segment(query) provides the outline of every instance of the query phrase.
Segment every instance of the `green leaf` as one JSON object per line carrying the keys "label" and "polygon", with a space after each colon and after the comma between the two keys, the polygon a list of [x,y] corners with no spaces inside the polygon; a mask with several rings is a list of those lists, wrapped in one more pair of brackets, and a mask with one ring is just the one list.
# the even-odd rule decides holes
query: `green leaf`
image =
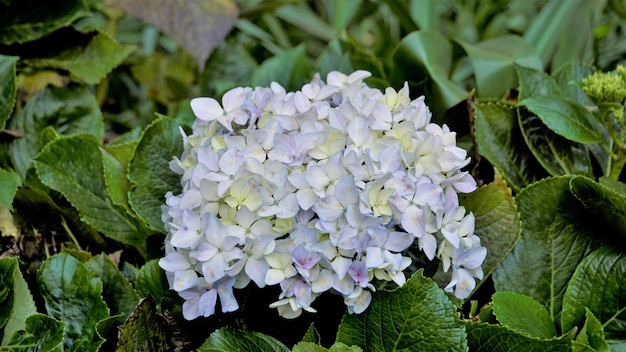
{"label": "green leaf", "polygon": [[5,8],[0,14],[0,44],[8,45],[16,43],[23,43],[35,40],[43,37],[58,29],[68,26],[77,19],[87,16],[89,13],[89,9],[83,0],[75,0],[52,2],[43,2],[36,0],[25,0],[21,1],[13,1],[8,9]]}
{"label": "green leaf", "polygon": [[[19,268],[17,258],[2,258],[0,261],[0,270],[2,270],[0,281],[3,287],[2,292],[8,288],[10,297],[2,302],[0,310],[0,329],[6,321],[3,332],[2,345],[8,344],[10,339],[17,331],[26,329],[26,322],[27,318],[36,313],[36,306],[27,284]],[[6,279],[11,275],[11,266],[13,269],[13,283],[8,283]],[[7,320],[3,319],[8,311],[9,315]],[[3,295],[0,290],[0,297]]]}
{"label": "green leaf", "polygon": [[325,78],[330,71],[338,71],[345,74],[349,74],[354,71],[354,70],[349,53],[344,52],[340,40],[334,40],[330,42],[319,56],[315,66],[321,77]]}
{"label": "green leaf", "polygon": [[183,151],[183,141],[177,122],[166,117],[161,117],[148,126],[144,131],[137,147],[133,158],[130,163],[128,176],[133,186],[129,195],[129,201],[133,210],[145,220],[149,226],[156,230],[163,232],[163,224],[161,220],[161,206],[164,202],[166,192],[176,193],[180,191],[180,179],[178,175],[170,171],[169,164],[174,156],[180,156]]}
{"label": "green leaf", "polygon": [[501,291],[495,293],[492,297],[493,307],[493,311],[497,319],[502,325],[517,331],[526,336],[549,339],[557,336],[554,323],[545,307],[531,297],[517,293]]}
{"label": "green leaf", "polygon": [[601,323],[588,308],[585,308],[585,323],[576,338],[575,342],[583,345],[594,351],[603,352],[608,352],[611,350],[605,339],[603,327]]}
{"label": "green leaf", "polygon": [[335,32],[332,27],[322,19],[320,17],[317,13],[312,10],[310,6],[304,3],[282,6],[276,9],[275,13],[277,17],[314,36],[325,41],[330,41],[335,38]]}
{"label": "green leaf", "polygon": [[465,328],[454,305],[450,302],[443,290],[432,280],[424,277],[421,270],[413,275],[404,285],[393,291],[379,291],[374,294],[369,308],[361,314],[345,315],[339,328],[336,341],[349,345],[360,346],[365,351],[399,351],[403,350],[424,351],[467,351]]}
{"label": "green leaf", "polygon": [[13,209],[12,205],[15,195],[20,184],[20,179],[18,175],[14,172],[5,170],[0,168],[0,206],[7,207],[5,208]]}
{"label": "green leaf", "polygon": [[521,101],[528,98],[547,95],[550,96],[562,96],[563,94],[562,90],[556,80],[540,70],[533,68],[515,65],[517,71],[519,82],[519,91],[518,100]]}
{"label": "green leaf", "polygon": [[14,302],[14,291],[13,289],[16,272],[18,265],[17,258],[0,258],[0,303],[3,303],[0,306],[0,328],[4,327],[11,315]]}
{"label": "green leaf", "polygon": [[535,159],[525,143],[517,122],[517,113],[514,105],[493,101],[485,101],[472,104],[475,120],[475,136],[479,153],[488,159],[490,163],[496,167],[513,190],[518,191],[527,185],[546,176],[545,172]]}
{"label": "green leaf", "polygon": [[607,188],[624,197],[626,197],[626,184],[620,181],[611,180],[611,179],[605,176],[601,176],[598,180],[600,184],[606,188]]}
{"label": "green leaf", "polygon": [[604,236],[608,240],[621,240],[626,239],[626,200],[625,196],[614,191],[600,183],[584,177],[576,177],[570,182],[572,194],[582,203],[588,215],[609,230],[610,235]]}
{"label": "green leaf", "polygon": [[543,167],[547,171],[553,176],[557,176],[567,174],[578,174],[593,177],[592,163],[588,148],[585,145],[571,141],[557,134],[550,129],[536,116],[519,111],[519,122],[523,137],[527,145],[537,160]]}
{"label": "green leaf", "polygon": [[583,323],[586,313],[586,308],[600,321],[607,335],[623,336],[626,331],[626,275],[626,254],[610,247],[603,247],[596,250],[583,259],[571,279],[563,300],[562,325],[565,331]]}
{"label": "green leaf", "polygon": [[496,291],[511,291],[530,296],[548,308],[552,320],[559,324],[563,297],[568,283],[577,266],[584,257],[599,246],[600,239],[595,235],[597,226],[570,191],[570,177],[563,176],[545,179],[528,186],[517,195],[516,200],[521,221],[523,225],[521,237],[512,251],[496,270],[492,276]]}
{"label": "green leaf", "polygon": [[138,271],[135,284],[136,290],[140,297],[148,297],[149,295],[154,298],[156,302],[160,302],[163,297],[169,292],[169,285],[168,285],[163,271],[158,264],[158,259],[154,259],[145,263]]}
{"label": "green leaf", "polygon": [[64,338],[64,331],[67,326],[66,322],[59,321],[51,317],[41,314],[35,314],[28,317],[25,322],[25,326],[24,330],[17,331],[6,344],[4,343],[0,347],[0,351],[25,352],[40,352],[59,351],[62,346]]}
{"label": "green leaf", "polygon": [[548,66],[557,48],[561,45],[563,39],[563,34],[581,25],[575,22],[578,13],[583,8],[587,6],[585,1],[569,3],[569,2],[556,1],[547,3],[530,24],[524,34],[524,39],[530,44],[541,59],[544,69]]}
{"label": "green leaf", "polygon": [[425,76],[433,80],[433,101],[435,105],[431,107],[436,111],[446,110],[464,100],[468,97],[468,92],[463,89],[460,85],[450,79],[452,67],[452,45],[449,40],[439,32],[433,31],[418,31],[405,36],[398,45],[395,50],[392,57],[395,64],[394,76],[399,76],[401,81],[406,80],[407,72],[413,72],[419,69],[425,71]]}
{"label": "green leaf", "polygon": [[582,64],[576,61],[571,61],[559,68],[553,75],[563,92],[563,96],[570,100],[575,101],[585,106],[592,106],[594,105],[590,98],[583,92],[579,85],[582,80],[593,73],[593,70],[588,66]]}
{"label": "green leaf", "polygon": [[76,135],[57,140],[47,145],[45,149],[35,158],[35,167],[41,181],[49,187],[61,193],[79,211],[81,219],[109,237],[124,243],[138,246],[142,249],[145,245],[145,231],[141,223],[123,209],[113,204],[106,190],[102,154],[97,141],[90,135]]}
{"label": "green leaf", "polygon": [[525,336],[515,331],[503,326],[481,323],[468,322],[466,326],[470,351],[474,352],[543,352],[547,351],[554,352],[567,352],[571,351],[571,340],[568,336],[549,339],[542,339]]}
{"label": "green leaf", "polygon": [[103,117],[95,97],[88,87],[82,86],[72,86],[63,88],[48,87],[36,94],[11,121],[10,128],[19,130],[24,133],[24,137],[13,141],[9,146],[13,164],[21,177],[25,180],[26,174],[32,163],[31,159],[35,157],[43,146],[40,142],[40,134],[46,127],[51,126],[64,135],[79,133],[88,133],[93,135],[100,141],[104,136],[104,130]]}
{"label": "green leaf", "polygon": [[[110,196],[113,203],[126,209],[131,209],[128,200],[128,193],[131,189],[132,185],[127,176],[129,162],[123,163],[109,152],[109,148],[106,147],[102,149],[103,167],[107,191]],[[132,156],[134,150],[134,146],[130,151],[128,155]],[[127,144],[122,144],[122,146],[127,146]]]}
{"label": "green leaf", "polygon": [[226,41],[215,50],[209,58],[206,64],[206,68],[202,73],[200,79],[201,94],[205,96],[219,97],[228,90],[240,86],[249,86],[251,78],[258,66],[257,62],[254,57],[250,52],[249,48],[245,47],[242,42],[233,39]]}
{"label": "green leaf", "polygon": [[520,237],[521,225],[514,198],[510,189],[500,174],[496,171],[493,182],[478,189],[474,193],[459,196],[460,203],[469,211],[473,212],[475,217],[475,228],[474,232],[481,240],[481,244],[487,248],[487,255],[482,265],[485,277],[489,276],[501,262],[510,252]]}
{"label": "green leaf", "polygon": [[558,134],[572,141],[583,143],[597,143],[603,140],[603,134],[598,124],[589,110],[578,103],[554,96],[538,96],[523,100],[518,105],[523,106],[538,116],[546,126]]}
{"label": "green leaf", "polygon": [[253,74],[251,82],[253,86],[268,86],[273,82],[277,82],[287,89],[288,91],[300,88],[312,78],[312,75],[306,54],[304,45],[300,45],[292,49],[287,50],[280,54],[266,60],[261,64]]}
{"label": "green leaf", "polygon": [[106,34],[102,33],[96,33],[86,44],[76,47],[72,47],[59,53],[53,57],[29,59],[24,62],[33,67],[61,69],[69,72],[71,77],[89,84],[97,84],[103,79],[129,55],[135,49],[132,46],[120,44]]}
{"label": "green leaf", "polygon": [[178,44],[193,54],[197,61],[199,66],[202,67],[214,48],[220,43],[233,26],[238,16],[238,10],[234,0],[187,1],[183,0],[137,0],[133,1],[117,0],[107,0],[107,4],[121,8],[134,16],[138,17],[160,29],[171,37]]}
{"label": "green leaf", "polygon": [[240,331],[230,328],[220,328],[212,333],[209,337],[197,351],[200,352],[216,352],[245,351],[259,351],[263,352],[268,351],[290,351],[287,347],[279,341],[272,337],[261,333],[249,331]]}
{"label": "green leaf", "polygon": [[340,342],[334,344],[328,349],[318,345],[312,342],[299,342],[293,347],[292,352],[362,352],[361,348],[357,346],[349,346]]}
{"label": "green leaf", "polygon": [[46,310],[51,317],[67,323],[63,345],[65,351],[97,351],[103,340],[96,333],[96,324],[109,316],[109,311],[102,297],[102,281],[82,263],[75,258],[68,254],[62,253],[46,259],[37,273],[37,281],[41,293],[45,301]]}
{"label": "green leaf", "polygon": [[139,297],[128,280],[123,276],[114,263],[110,260],[108,256],[102,253],[85,263],[88,269],[97,275],[103,281],[103,296],[107,304],[110,309],[111,315],[119,315],[128,316],[135,308],[139,301]]}
{"label": "green leaf", "polygon": [[119,328],[119,333],[118,344],[116,352],[135,352],[144,351],[149,352],[168,351],[172,351],[173,347],[168,337],[167,325],[163,317],[157,312],[155,302],[149,297],[143,299],[132,313],[127,319]]}
{"label": "green leaf", "polygon": [[540,58],[536,56],[532,48],[528,43],[518,36],[510,35],[504,35],[489,39],[476,44],[460,43],[467,53],[473,67],[475,76],[478,96],[483,97],[502,97],[509,90],[517,86],[518,81],[514,66],[514,64],[538,69],[542,69]]}
{"label": "green leaf", "polygon": [[7,121],[10,117],[14,107],[17,93],[16,65],[20,57],[0,55],[0,81],[3,82],[2,87],[0,90],[0,130],[4,129]]}

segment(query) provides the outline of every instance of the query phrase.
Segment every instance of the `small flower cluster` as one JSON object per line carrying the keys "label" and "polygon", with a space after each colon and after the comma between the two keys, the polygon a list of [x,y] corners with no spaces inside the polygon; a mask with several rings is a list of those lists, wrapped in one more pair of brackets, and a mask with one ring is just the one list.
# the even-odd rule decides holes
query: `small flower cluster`
{"label": "small flower cluster", "polygon": [[270,87],[236,88],[224,93],[221,104],[213,98],[196,98],[190,103],[196,118],[191,136],[183,135],[185,150],[180,159],[176,158],[170,164],[173,171],[181,175],[182,194],[167,193],[162,217],[168,232],[165,244],[166,256],[158,262],[166,272],[171,287],[185,299],[183,314],[188,319],[214,314],[218,296],[223,313],[239,307],[232,288],[243,288],[253,281],[257,286],[280,285],[282,292],[273,306],[284,317],[295,318],[304,310],[314,312],[311,304],[319,294],[329,290],[341,294],[350,313],[361,313],[370,305],[375,280],[393,281],[399,286],[406,282],[404,271],[412,262],[405,251],[416,243],[429,259],[439,258],[445,271],[452,269],[452,280],[445,289],[460,298],[467,297],[483,274],[481,266],[487,252],[474,232],[474,216],[459,205],[457,192],[472,192],[477,186],[470,174],[460,170],[470,162],[464,150],[456,146],[455,133],[430,122],[431,114],[422,97],[410,101],[407,83],[399,92],[387,87],[384,93],[363,83],[369,72],[357,71],[348,76],[338,72],[329,73],[325,84],[318,75],[298,92],[289,92],[274,82]]}

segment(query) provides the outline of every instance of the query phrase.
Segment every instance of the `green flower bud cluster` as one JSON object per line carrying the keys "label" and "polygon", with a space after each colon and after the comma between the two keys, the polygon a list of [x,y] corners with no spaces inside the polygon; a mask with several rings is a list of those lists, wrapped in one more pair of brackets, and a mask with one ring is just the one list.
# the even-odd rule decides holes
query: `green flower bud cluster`
{"label": "green flower bud cluster", "polygon": [[616,74],[607,72],[597,72],[583,79],[582,84],[582,88],[585,93],[597,103],[621,103],[626,97],[626,67],[619,65],[616,70]]}

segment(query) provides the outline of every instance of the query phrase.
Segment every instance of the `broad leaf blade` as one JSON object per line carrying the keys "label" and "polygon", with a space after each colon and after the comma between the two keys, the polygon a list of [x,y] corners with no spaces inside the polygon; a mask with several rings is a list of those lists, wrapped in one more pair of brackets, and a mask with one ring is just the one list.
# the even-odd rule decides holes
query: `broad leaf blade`
{"label": "broad leaf blade", "polygon": [[135,283],[136,290],[140,297],[146,297],[150,296],[154,298],[157,303],[169,292],[169,289],[164,272],[158,265],[158,259],[154,259],[145,263],[138,271]]}
{"label": "broad leaf blade", "polygon": [[538,96],[523,100],[518,105],[524,107],[538,116],[547,127],[565,138],[575,142],[584,143],[597,143],[603,140],[603,134],[598,122],[595,121],[593,115],[583,106],[575,102],[554,96]]}
{"label": "broad leaf blade", "polygon": [[557,336],[554,323],[545,307],[531,297],[517,293],[502,291],[495,293],[492,297],[493,307],[493,311],[497,319],[502,325],[517,331],[526,336],[549,339]]}
{"label": "broad leaf blade", "polygon": [[67,199],[79,212],[82,220],[108,236],[121,242],[141,247],[145,247],[145,230],[140,222],[122,208],[114,205],[106,191],[102,154],[97,143],[91,135],[76,135],[76,136],[63,138],[50,143],[35,160],[35,167],[42,182],[49,187],[63,194]]}
{"label": "broad leaf blade", "polygon": [[18,175],[14,172],[5,170],[0,168],[0,205],[7,208],[12,209],[12,203],[18,188],[20,184],[20,179]]}
{"label": "broad leaf blade", "polygon": [[14,304],[14,290],[13,288],[18,264],[16,259],[8,258],[2,258],[0,261],[0,303],[2,303],[0,306],[0,330],[6,324],[10,317],[12,312],[12,308]]}
{"label": "broad leaf blade", "polygon": [[102,297],[102,281],[83,264],[69,254],[62,253],[47,259],[42,265],[37,274],[37,280],[40,291],[45,301],[46,310],[50,316],[58,320],[69,323],[65,329],[64,344],[64,350],[69,351],[80,349],[82,351],[97,351],[102,341],[96,334],[96,324],[109,316],[109,311]]}
{"label": "broad leaf blade", "polygon": [[500,171],[510,187],[517,191],[529,184],[546,176],[545,170],[537,162],[525,143],[517,122],[517,112],[513,105],[500,102],[485,101],[472,104],[475,118],[475,135],[479,153],[485,157]]}
{"label": "broad leaf blade", "polygon": [[523,111],[519,111],[519,122],[523,137],[527,145],[539,163],[553,176],[558,176],[566,174],[578,174],[592,177],[592,163],[588,148],[584,145],[576,142],[573,142],[557,134],[551,130],[536,116],[532,114],[528,114]]}
{"label": "broad leaf blade", "polygon": [[169,192],[176,193],[180,191],[180,180],[178,175],[170,171],[169,164],[174,156],[180,156],[183,150],[183,141],[177,122],[166,117],[161,117],[145,129],[140,140],[130,164],[128,177],[133,185],[129,195],[129,201],[133,210],[145,220],[149,226],[158,231],[164,231],[161,219],[161,205],[164,204],[165,194]]}
{"label": "broad leaf blade", "polygon": [[[1,302],[0,315],[0,328],[5,323],[1,345],[5,346],[17,331],[26,329],[26,322],[29,317],[37,312],[35,304],[27,284],[19,268],[17,258],[2,258],[0,261],[0,282],[2,282],[3,291],[8,288],[10,297]],[[11,279],[11,271],[13,271],[12,284],[6,279]],[[9,314],[8,319],[4,321],[5,315],[8,311]]]}
{"label": "broad leaf blade", "polygon": [[443,290],[431,279],[422,276],[422,271],[418,271],[401,287],[391,292],[381,291],[375,293],[370,306],[364,313],[352,315],[345,315],[339,328],[336,341],[349,345],[355,345],[361,347],[365,351],[399,351],[407,349],[415,351],[467,351],[465,329],[454,306],[449,300]]}
{"label": "broad leaf blade", "polygon": [[517,86],[517,75],[515,71],[514,64],[541,69],[541,62],[528,43],[518,36],[508,35],[501,36],[475,44],[460,43],[468,54],[474,70],[474,75],[476,79],[477,91],[479,97],[502,97],[508,90]]}
{"label": "broad leaf blade", "polygon": [[558,323],[561,312],[563,296],[568,283],[577,266],[586,255],[600,246],[600,240],[594,235],[596,226],[582,206],[570,192],[570,177],[564,176],[544,179],[525,188],[517,195],[516,200],[521,221],[523,225],[521,237],[513,250],[494,272],[493,277],[496,291],[511,291],[530,296],[548,308],[551,319]]}
{"label": "broad leaf blade", "polygon": [[197,61],[201,68],[212,51],[229,32],[238,16],[238,8],[233,0],[206,0],[202,1],[168,0],[107,0],[107,4],[121,8],[133,15],[142,19],[160,29],[171,37],[181,46],[193,54]]}
{"label": "broad leaf blade", "polygon": [[139,302],[139,297],[128,280],[123,276],[114,263],[110,260],[108,256],[102,253],[85,263],[88,269],[97,275],[103,281],[103,296],[107,304],[110,309],[111,315],[117,315],[128,316],[135,308]]}
{"label": "broad leaf blade", "polygon": [[565,331],[583,323],[586,313],[586,307],[600,321],[607,335],[623,336],[626,331],[626,274],[626,254],[610,247],[602,247],[593,252],[583,259],[571,279],[563,300],[562,326]]}
{"label": "broad leaf blade", "polygon": [[34,157],[38,154],[43,145],[40,145],[40,134],[47,127],[52,126],[60,133],[67,135],[77,133],[89,133],[96,137],[99,141],[103,139],[104,133],[103,117],[94,95],[84,86],[72,86],[65,88],[59,88],[49,87],[41,91],[27,103],[25,107],[11,120],[10,128],[23,131],[24,137],[13,141],[10,145],[10,152],[13,163],[20,176],[24,179]]}
{"label": "broad leaf blade", "polygon": [[26,319],[24,329],[16,332],[7,343],[3,343],[0,347],[0,351],[25,352],[40,352],[59,351],[62,346],[64,337],[64,331],[68,324],[43,314],[35,314],[30,316]]}
{"label": "broad leaf blade", "polygon": [[576,61],[571,61],[560,68],[553,76],[563,91],[563,96],[571,100],[582,104],[585,106],[593,106],[594,104],[591,100],[582,90],[579,85],[582,80],[593,73],[593,70],[588,66],[582,64]]}
{"label": "broad leaf blade", "polygon": [[20,1],[13,1],[8,9],[0,13],[0,43],[6,45],[29,42],[43,37],[58,29],[68,26],[77,19],[87,16],[89,13],[89,9],[83,0],[61,1],[54,2],[50,1],[26,0]]}
{"label": "broad leaf blade", "polygon": [[585,307],[585,323],[574,341],[595,351],[602,352],[608,352],[611,350],[606,340],[603,327],[601,323],[593,314],[589,309]]}
{"label": "broad leaf blade", "polygon": [[396,70],[395,75],[399,76],[399,80],[403,81],[407,79],[407,72],[415,72],[417,68],[425,71],[425,75],[421,79],[428,77],[433,81],[433,91],[432,101],[440,103],[442,106],[431,106],[434,111],[443,111],[457,104],[467,98],[468,94],[460,85],[451,80],[452,58],[452,45],[449,40],[439,32],[433,31],[418,31],[410,34],[403,38],[393,53],[393,60],[396,65]]}
{"label": "broad leaf blade", "polygon": [[519,65],[514,65],[517,71],[519,83],[519,91],[518,100],[524,100],[524,99],[538,96],[551,95],[562,96],[563,94],[562,90],[556,80],[540,70],[534,68],[526,67]]}
{"label": "broad leaf blade", "polygon": [[26,60],[26,63],[35,67],[52,68],[64,70],[69,72],[71,77],[75,78],[88,84],[96,84],[104,78],[128,56],[134,47],[126,45],[121,45],[104,33],[96,33],[87,44],[79,47],[73,47],[64,51],[53,57]]}
{"label": "broad leaf blade", "polygon": [[589,217],[595,219],[597,223],[609,230],[610,235],[604,237],[610,241],[620,241],[626,238],[626,197],[600,183],[584,177],[576,177],[570,182],[571,191],[574,195],[584,206]]}
{"label": "broad leaf blade", "polygon": [[209,337],[198,350],[198,352],[217,352],[240,351],[255,351],[266,352],[264,351],[288,352],[289,350],[283,343],[270,336],[256,332],[244,331],[240,331],[230,328],[220,328],[212,333]]}
{"label": "broad leaf blade", "polygon": [[475,323],[471,322],[467,323],[468,339],[468,344],[471,351],[482,352],[543,352],[547,351],[556,352],[567,352],[571,351],[571,339],[567,337],[563,337],[550,339],[542,339],[525,336],[517,332],[502,326],[483,323]]}
{"label": "broad leaf blade", "polygon": [[10,117],[14,107],[17,93],[16,66],[20,57],[0,55],[0,82],[4,82],[3,83],[0,89],[0,130],[4,129],[7,121]]}
{"label": "broad leaf blade", "polygon": [[174,350],[168,337],[167,325],[163,317],[157,312],[155,302],[149,297],[142,300],[136,308],[123,324],[119,328],[118,344],[116,352],[146,351],[163,352]]}

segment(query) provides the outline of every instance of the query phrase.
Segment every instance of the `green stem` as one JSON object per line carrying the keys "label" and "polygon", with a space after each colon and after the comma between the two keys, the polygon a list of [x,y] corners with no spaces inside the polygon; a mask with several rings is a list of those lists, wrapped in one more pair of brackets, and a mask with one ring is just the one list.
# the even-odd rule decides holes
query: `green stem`
{"label": "green stem", "polygon": [[623,168],[626,163],[626,156],[621,150],[617,153],[617,157],[613,158],[613,162],[611,166],[610,174],[608,176],[611,180],[618,181]]}

